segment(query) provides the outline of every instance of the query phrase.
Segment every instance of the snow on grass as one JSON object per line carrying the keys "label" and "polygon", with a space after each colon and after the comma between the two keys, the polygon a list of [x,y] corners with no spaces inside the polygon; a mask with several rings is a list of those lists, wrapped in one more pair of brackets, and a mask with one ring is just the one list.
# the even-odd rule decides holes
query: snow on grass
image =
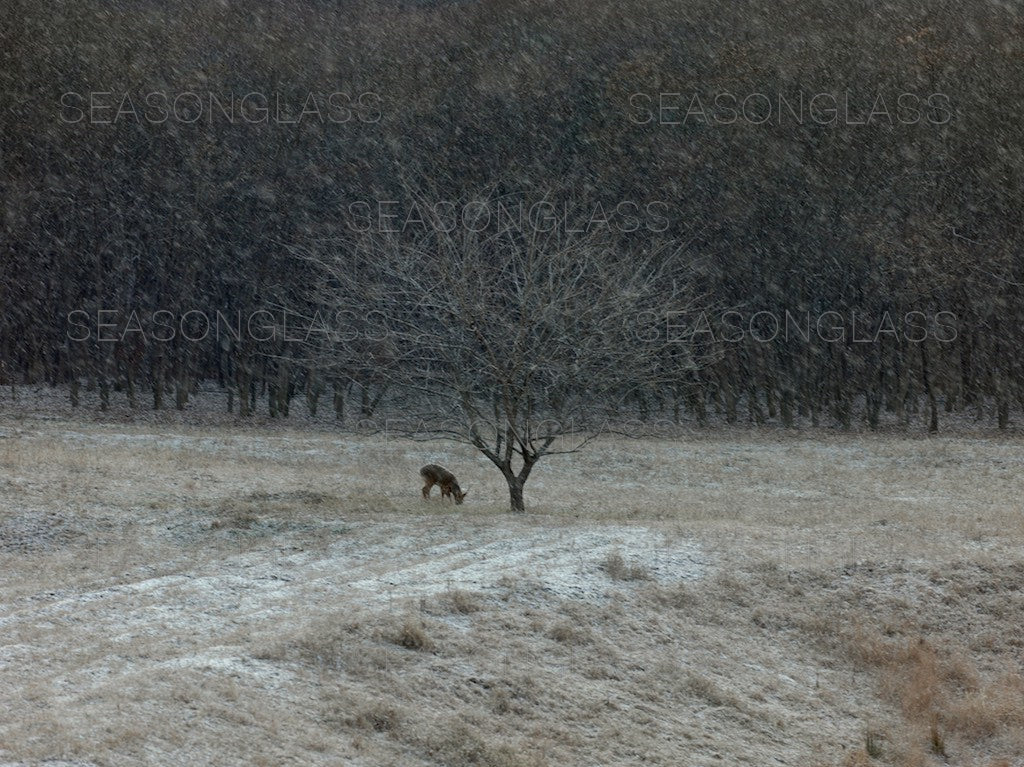
{"label": "snow on grass", "polygon": [[698,578],[705,573],[706,561],[697,543],[677,541],[667,544],[663,534],[640,526],[602,526],[590,531],[539,531],[531,535],[501,538],[482,545],[438,546],[427,548],[420,553],[422,561],[349,583],[348,588],[362,590],[368,599],[429,595],[452,589],[461,589],[491,592],[507,590],[509,582],[520,581],[531,584],[540,592],[557,598],[599,602],[607,599],[616,584],[602,569],[601,564],[614,553],[641,566],[652,580],[667,583]]}
{"label": "snow on grass", "polygon": [[[872,679],[838,650],[847,629],[917,632],[971,643],[959,652],[994,669],[1006,666],[1022,604],[1014,594],[1024,530],[1019,511],[1020,446],[1012,440],[746,437],[596,443],[592,450],[540,464],[527,489],[528,515],[510,515],[500,475],[469,448],[350,435],[36,422],[0,430],[0,691],[18,714],[0,722],[0,762],[93,759],[105,765],[222,763],[439,764],[434,752],[487,754],[486,743],[533,749],[530,765],[631,763],[642,753],[649,764],[838,764],[880,720],[902,738],[899,713],[878,697]],[[433,460],[446,464],[474,491],[463,507],[419,498],[418,467]],[[406,628],[431,640],[418,649],[394,640]]]}

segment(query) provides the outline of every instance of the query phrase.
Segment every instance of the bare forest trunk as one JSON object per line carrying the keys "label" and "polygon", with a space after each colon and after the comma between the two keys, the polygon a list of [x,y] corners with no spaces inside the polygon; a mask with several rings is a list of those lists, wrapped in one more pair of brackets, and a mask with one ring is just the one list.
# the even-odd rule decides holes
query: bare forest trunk
{"label": "bare forest trunk", "polygon": [[938,413],[937,402],[930,373],[929,357],[926,341],[921,341],[921,348],[922,372],[922,383],[929,405],[929,433],[938,433]]}
{"label": "bare forest trunk", "polygon": [[343,384],[339,381],[335,380],[333,384],[333,404],[336,420],[340,422],[344,422],[345,408],[345,389]]}

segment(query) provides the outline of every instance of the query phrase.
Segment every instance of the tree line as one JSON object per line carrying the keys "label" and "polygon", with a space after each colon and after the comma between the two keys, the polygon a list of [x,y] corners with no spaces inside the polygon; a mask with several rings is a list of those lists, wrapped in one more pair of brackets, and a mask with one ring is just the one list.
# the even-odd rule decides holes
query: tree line
{"label": "tree line", "polygon": [[[786,0],[767,10],[754,2],[490,0],[478,3],[290,0],[258,7],[190,0],[118,11],[98,0],[47,8],[14,0],[0,37],[2,236],[0,243],[0,382],[65,384],[75,405],[82,386],[98,389],[102,408],[120,396],[136,407],[185,408],[200,381],[217,381],[232,412],[287,417],[295,407],[364,416],[399,395],[410,355],[440,354],[446,338],[461,360],[416,358],[417,397],[439,394],[425,382],[440,369],[494,376],[466,360],[489,349],[538,372],[526,388],[542,386],[550,413],[595,390],[625,418],[840,426],[926,423],[935,431],[950,412],[1004,429],[1024,407],[1020,237],[1024,134],[1015,108],[1024,101],[1024,23],[1006,6],[901,0],[882,9],[825,0]],[[457,323],[434,291],[427,316],[407,315],[416,278],[437,281],[464,312]],[[347,341],[305,332],[318,316]],[[510,332],[529,315],[532,345]],[[562,299],[545,311],[540,288]],[[488,327],[489,341],[472,341],[472,328]],[[601,385],[564,388],[572,376]],[[556,291],[574,280],[583,292]]]}

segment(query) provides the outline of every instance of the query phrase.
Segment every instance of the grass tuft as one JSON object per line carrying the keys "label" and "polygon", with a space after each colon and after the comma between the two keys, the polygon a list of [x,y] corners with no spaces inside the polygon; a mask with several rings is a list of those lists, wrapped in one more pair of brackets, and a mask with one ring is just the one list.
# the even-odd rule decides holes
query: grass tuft
{"label": "grass tuft", "polygon": [[651,576],[646,568],[637,563],[627,563],[619,551],[609,553],[600,565],[602,570],[613,580],[630,581],[636,581],[649,580]]}
{"label": "grass tuft", "polygon": [[427,633],[424,624],[420,621],[410,618],[405,620],[397,630],[386,633],[386,637],[394,644],[409,650],[426,651],[434,649],[435,645]]}

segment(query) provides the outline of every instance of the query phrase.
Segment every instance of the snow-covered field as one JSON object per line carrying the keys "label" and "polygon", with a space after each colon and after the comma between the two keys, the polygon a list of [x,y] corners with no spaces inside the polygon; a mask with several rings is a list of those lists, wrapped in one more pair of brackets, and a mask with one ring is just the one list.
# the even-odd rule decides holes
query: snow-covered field
{"label": "snow-covered field", "polygon": [[[516,765],[1024,765],[1024,515],[1021,500],[1024,447],[1017,439],[884,437],[770,433],[597,443],[588,451],[542,463],[527,487],[528,515],[510,515],[501,478],[482,458],[459,446],[310,430],[96,423],[5,415],[0,425],[0,764],[136,764]],[[471,490],[465,506],[420,499],[418,467],[432,461],[448,465]]]}

